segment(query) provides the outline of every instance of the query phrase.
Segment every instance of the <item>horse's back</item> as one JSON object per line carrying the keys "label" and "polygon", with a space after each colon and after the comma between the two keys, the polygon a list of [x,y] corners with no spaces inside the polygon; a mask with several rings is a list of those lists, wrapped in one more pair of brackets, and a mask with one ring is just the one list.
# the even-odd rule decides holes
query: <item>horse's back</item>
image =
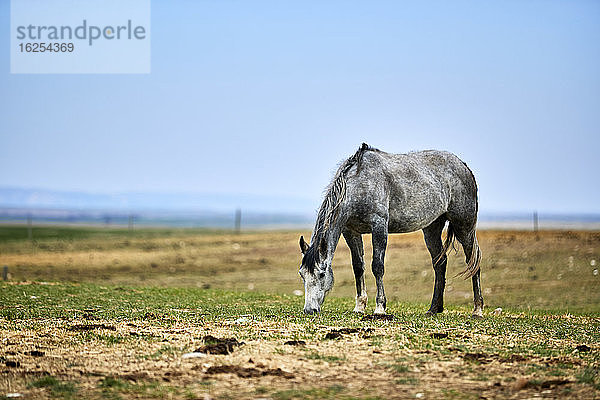
{"label": "horse's back", "polygon": [[427,150],[403,154],[394,154],[381,152],[372,154],[373,157],[379,157],[381,167],[388,177],[390,185],[400,185],[405,191],[407,185],[412,186],[421,195],[423,191],[430,191],[444,196],[449,203],[454,199],[461,196],[476,198],[477,188],[473,174],[466,164],[459,157],[447,151]]}
{"label": "horse's back", "polygon": [[404,154],[394,154],[371,150],[363,155],[362,165],[356,167],[355,173],[350,175],[349,184],[355,217],[357,220],[356,212],[368,215],[368,211],[375,213],[387,213],[389,220],[389,231],[398,233],[418,230],[430,224],[441,215],[447,213],[453,214],[468,213],[476,212],[477,204],[476,184],[470,169],[455,155],[446,151],[429,150]]}

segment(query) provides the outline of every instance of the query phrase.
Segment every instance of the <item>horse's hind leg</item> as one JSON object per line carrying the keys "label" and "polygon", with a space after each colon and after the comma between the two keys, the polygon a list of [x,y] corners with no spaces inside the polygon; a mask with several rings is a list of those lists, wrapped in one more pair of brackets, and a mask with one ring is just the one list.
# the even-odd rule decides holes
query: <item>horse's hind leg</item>
{"label": "horse's hind leg", "polygon": [[474,310],[472,314],[472,318],[483,318],[483,306],[484,308],[483,298],[481,293],[480,274],[480,270],[476,270],[478,271],[473,275],[472,280],[473,289],[474,297]]}
{"label": "horse's hind leg", "polygon": [[356,298],[356,304],[354,312],[359,313],[364,313],[367,305],[367,294],[364,276],[364,254],[363,243],[361,234],[348,231],[344,231],[343,235],[351,251],[352,263],[356,284],[357,295]]}
{"label": "horse's hind leg", "polygon": [[382,218],[377,218],[373,221],[372,230],[372,243],[373,247],[372,270],[375,277],[377,289],[376,304],[374,314],[386,314],[386,298],[384,290],[383,278],[384,272],[384,261],[387,244],[388,228],[387,220]]}
{"label": "horse's hind leg", "polygon": [[463,228],[459,226],[455,228],[456,237],[462,246],[465,254],[465,261],[469,266],[473,265],[473,268],[476,268],[476,272],[472,276],[472,282],[474,297],[474,310],[471,317],[478,318],[482,318],[484,304],[481,289],[479,264],[481,253],[477,242],[475,228],[474,226]]}
{"label": "horse's hind leg", "polygon": [[431,256],[435,277],[434,290],[431,305],[426,314],[429,315],[434,315],[443,311],[443,299],[445,284],[445,279],[447,263],[447,258],[445,253],[443,253],[443,247],[441,235],[446,220],[445,216],[441,216],[427,227],[423,229],[424,237],[426,244]]}

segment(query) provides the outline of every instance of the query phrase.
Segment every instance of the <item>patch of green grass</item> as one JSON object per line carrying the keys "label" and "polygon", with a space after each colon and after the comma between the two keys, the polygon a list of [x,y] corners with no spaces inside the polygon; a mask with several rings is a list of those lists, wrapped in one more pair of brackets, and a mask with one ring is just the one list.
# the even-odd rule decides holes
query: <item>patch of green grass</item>
{"label": "patch of green grass", "polygon": [[128,383],[120,379],[109,376],[102,379],[98,385],[101,388],[106,389],[110,388],[111,389],[122,389],[128,387],[129,385]]}
{"label": "patch of green grass", "polygon": [[306,355],[305,357],[310,360],[316,360],[330,362],[341,362],[346,360],[345,356],[338,357],[340,356],[324,355],[313,351]]}
{"label": "patch of green grass", "polygon": [[98,335],[100,340],[109,345],[113,345],[124,342],[126,339],[125,337],[118,335],[112,335],[108,334],[110,335]]}
{"label": "patch of green grass", "polygon": [[73,382],[63,382],[52,376],[48,375],[34,381],[30,382],[28,386],[34,388],[48,388],[53,396],[66,398],[70,398],[75,395],[77,389]]}
{"label": "patch of green grass", "polygon": [[[224,234],[230,233],[230,231],[225,230],[198,228],[188,228],[184,229],[170,228],[141,228],[130,231],[126,228],[106,228],[84,227],[52,226],[33,226],[32,231],[33,240],[39,242],[50,241],[74,241],[92,238],[97,239],[105,239],[114,240],[132,238],[141,239],[162,238],[166,238],[174,236],[189,235],[190,236]],[[4,225],[0,227],[0,243],[5,242],[11,242],[24,241],[28,240],[28,229],[26,225]]]}
{"label": "patch of green grass", "polygon": [[[169,326],[181,320],[197,324],[214,321],[233,320],[252,313],[254,321],[284,324],[294,323],[304,325],[302,340],[311,340],[322,336],[322,325],[333,326],[374,328],[390,325],[387,321],[361,321],[359,317],[347,311],[352,307],[352,299],[329,298],[326,311],[316,316],[307,316],[302,313],[302,298],[295,296],[249,292],[234,292],[214,289],[108,287],[90,284],[24,285],[0,284],[0,315],[8,326],[19,330],[25,326],[34,328],[40,319],[54,319],[58,325],[67,327],[74,314],[83,314],[85,309],[95,309],[94,315],[101,320],[149,321],[160,326]],[[396,342],[393,337],[371,336],[371,344],[378,345],[390,339],[392,346],[408,347],[415,350],[429,350],[453,357],[464,352],[478,352],[478,346],[486,348],[486,353],[498,353],[503,355],[520,354],[527,356],[550,356],[571,355],[573,347],[560,347],[562,333],[557,337],[556,332],[568,331],[570,337],[577,337],[580,343],[600,343],[600,330],[594,315],[564,318],[548,313],[544,315],[504,316],[472,321],[467,308],[452,307],[445,313],[434,318],[425,317],[422,312],[423,305],[389,301],[388,310],[396,316],[395,322],[403,333]],[[81,334],[84,339],[104,341],[107,345],[135,339],[110,333],[86,332]],[[439,331],[450,330],[461,334],[454,334],[442,345],[428,334],[431,330]],[[243,339],[254,340],[263,339],[264,335],[257,331],[242,330]],[[594,353],[579,353],[577,357],[588,358]],[[527,338],[521,341],[515,346],[515,338]]]}
{"label": "patch of green grass", "polygon": [[570,387],[566,387],[561,390],[561,394],[565,396],[571,396],[573,389]]}
{"label": "patch of green grass", "polygon": [[533,374],[538,372],[541,370],[545,370],[548,368],[544,365],[538,364],[528,364],[527,366],[526,373],[529,374]]}
{"label": "patch of green grass", "polygon": [[600,372],[598,368],[590,367],[586,367],[580,373],[576,374],[577,382],[587,384],[594,386],[598,390],[600,390]]}
{"label": "patch of green grass", "polygon": [[532,378],[530,379],[529,380],[529,384],[533,386],[538,386],[542,384],[543,383],[543,379],[539,378]]}
{"label": "patch of green grass", "polygon": [[109,399],[116,400],[122,399],[121,392],[125,392],[131,385],[127,382],[120,379],[109,376],[103,379],[99,382],[98,386],[102,391],[102,397]]}
{"label": "patch of green grass", "polygon": [[[167,325],[181,319],[192,322],[202,323],[206,319],[212,320],[226,318],[234,318],[252,313],[259,318],[270,318],[282,321],[291,319],[298,321],[307,319],[297,311],[302,309],[301,300],[295,296],[275,295],[253,292],[244,293],[219,290],[204,290],[188,288],[160,288],[107,287],[91,284],[72,284],[66,283],[57,285],[10,285],[0,284],[0,303],[4,305],[0,312],[0,316],[8,320],[20,321],[41,318],[71,319],[77,311],[82,315],[86,309],[96,309],[95,318],[106,319],[150,320]],[[330,312],[328,319],[335,319],[340,317]]]}
{"label": "patch of green grass", "polygon": [[459,391],[455,389],[442,389],[442,392],[443,398],[450,399],[479,399],[479,395],[471,393],[464,393]]}
{"label": "patch of green grass", "polygon": [[567,375],[565,371],[564,371],[559,368],[548,368],[546,371],[547,374],[551,376],[556,376],[558,377]]}
{"label": "patch of green grass", "polygon": [[130,338],[128,337],[112,334],[106,334],[90,331],[81,333],[79,337],[81,341],[85,342],[98,341],[102,342],[108,345],[115,345],[124,342]]}
{"label": "patch of green grass", "polygon": [[342,399],[357,398],[355,397],[343,396],[342,393],[345,389],[342,385],[334,385],[329,387],[321,388],[299,389],[290,389],[276,392],[271,395],[274,399],[281,400],[306,399]]}
{"label": "patch of green grass", "polygon": [[269,392],[269,389],[263,386],[259,386],[255,388],[255,393],[260,394],[265,394]]}
{"label": "patch of green grass", "polygon": [[574,368],[573,364],[565,363],[559,363],[561,362],[554,364],[554,368],[559,369],[557,370],[572,369]]}
{"label": "patch of green grass", "polygon": [[408,373],[410,369],[409,368],[406,364],[400,363],[395,363],[390,365],[389,364],[388,368],[396,373],[402,374],[404,373]]}
{"label": "patch of green grass", "polygon": [[417,378],[408,376],[407,377],[403,377],[401,378],[395,379],[394,383],[401,385],[416,385],[420,382],[419,381]]}
{"label": "patch of green grass", "polygon": [[158,398],[165,398],[170,396],[170,394],[178,394],[191,395],[194,397],[192,393],[184,388],[178,388],[167,385],[165,385],[155,381],[131,383],[111,376],[103,378],[99,383],[98,387],[102,392],[103,397],[114,399],[121,399],[123,394],[127,397]]}
{"label": "patch of green grass", "polygon": [[170,345],[162,345],[160,349],[159,349],[153,353],[148,355],[143,355],[142,358],[146,359],[155,360],[159,359],[166,355],[167,357],[173,356],[179,352],[180,351],[177,347]]}
{"label": "patch of green grass", "polygon": [[373,335],[369,337],[370,342],[370,345],[377,348],[382,346],[384,341],[384,336],[382,335]]}
{"label": "patch of green grass", "polygon": [[144,397],[149,397],[161,399],[167,398],[175,394],[179,393],[180,389],[172,386],[162,384],[159,382],[148,382],[139,384],[131,385],[129,392],[139,394]]}

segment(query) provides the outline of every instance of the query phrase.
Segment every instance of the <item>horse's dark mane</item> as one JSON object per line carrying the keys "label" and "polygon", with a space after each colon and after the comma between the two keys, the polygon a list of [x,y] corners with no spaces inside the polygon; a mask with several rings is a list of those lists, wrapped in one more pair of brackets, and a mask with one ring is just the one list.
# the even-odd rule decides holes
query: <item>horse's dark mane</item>
{"label": "horse's dark mane", "polygon": [[346,196],[346,185],[347,175],[351,168],[355,165],[357,166],[356,173],[360,171],[361,166],[364,153],[368,151],[374,151],[379,152],[380,150],[372,147],[363,142],[361,146],[356,153],[343,162],[338,169],[332,181],[325,190],[325,195],[317,216],[317,220],[313,232],[309,249],[306,252],[303,259],[303,263],[311,274],[314,270],[316,265],[320,260],[318,247],[322,238],[326,239],[328,230],[335,221],[339,215],[340,207]]}
{"label": "horse's dark mane", "polygon": [[311,245],[307,250],[303,256],[302,265],[306,266],[307,270],[311,273],[313,273],[317,264],[319,261],[319,256],[318,252],[317,245]]}

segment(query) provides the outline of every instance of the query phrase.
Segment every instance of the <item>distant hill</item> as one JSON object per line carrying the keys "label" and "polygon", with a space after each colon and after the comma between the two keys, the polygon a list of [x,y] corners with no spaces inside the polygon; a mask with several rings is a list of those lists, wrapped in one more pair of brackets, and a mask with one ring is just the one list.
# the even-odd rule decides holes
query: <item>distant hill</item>
{"label": "distant hill", "polygon": [[9,208],[79,209],[84,210],[168,211],[203,211],[228,212],[240,208],[248,211],[266,213],[289,213],[312,214],[318,205],[314,200],[280,196],[266,196],[242,194],[181,193],[162,193],[140,192],[108,194],[104,194],[68,191],[58,191],[39,189],[0,187],[0,207]]}
{"label": "distant hill", "polygon": [[128,225],[130,216],[136,225],[194,227],[234,227],[236,210],[241,210],[242,227],[310,227],[314,220],[316,205],[308,200],[286,197],[246,195],[171,193],[137,193],[103,194],[35,189],[0,187],[0,222],[9,223],[22,223],[30,217],[37,223],[55,223]]}

